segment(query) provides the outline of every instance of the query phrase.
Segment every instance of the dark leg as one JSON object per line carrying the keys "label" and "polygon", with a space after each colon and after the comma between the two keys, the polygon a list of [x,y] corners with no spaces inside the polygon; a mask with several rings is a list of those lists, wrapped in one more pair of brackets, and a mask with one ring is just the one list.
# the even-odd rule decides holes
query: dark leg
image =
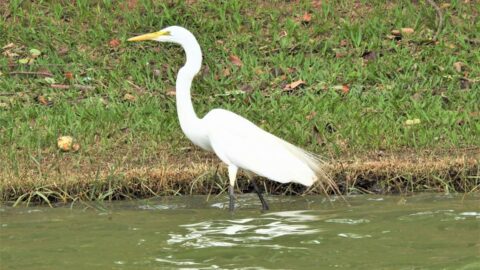
{"label": "dark leg", "polygon": [[262,210],[267,211],[265,210],[269,210],[269,207],[267,203],[263,197],[262,192],[261,194],[260,190],[256,184],[256,183],[252,178],[251,181],[253,185],[254,189],[258,196],[261,202],[262,206]]}
{"label": "dark leg", "polygon": [[229,211],[232,212],[234,211],[234,186],[230,185],[229,186]]}

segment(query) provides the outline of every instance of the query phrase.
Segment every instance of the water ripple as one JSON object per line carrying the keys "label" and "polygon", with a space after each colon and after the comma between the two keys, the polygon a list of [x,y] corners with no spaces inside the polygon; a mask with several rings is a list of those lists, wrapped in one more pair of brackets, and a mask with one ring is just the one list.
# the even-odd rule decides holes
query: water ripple
{"label": "water ripple", "polygon": [[241,245],[247,247],[268,247],[276,249],[286,248],[288,249],[293,248],[274,244],[261,243],[261,241],[268,241],[279,237],[288,236],[315,234],[322,231],[318,228],[313,228],[308,224],[304,223],[319,220],[318,216],[312,214],[307,211],[283,211],[265,214],[258,218],[250,218],[206,221],[197,223],[180,225],[188,232],[184,234],[177,234],[173,233],[169,234],[170,238],[167,242],[169,244],[179,244],[183,246],[187,246],[199,248],[214,247],[229,247]]}

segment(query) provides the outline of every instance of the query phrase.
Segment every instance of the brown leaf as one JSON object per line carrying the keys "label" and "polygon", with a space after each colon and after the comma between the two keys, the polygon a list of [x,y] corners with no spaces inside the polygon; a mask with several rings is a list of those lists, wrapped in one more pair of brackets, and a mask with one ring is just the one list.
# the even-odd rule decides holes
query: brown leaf
{"label": "brown leaf", "polygon": [[222,70],[222,75],[225,77],[227,77],[231,75],[230,69],[228,68],[226,68]]}
{"label": "brown leaf", "polygon": [[308,23],[310,22],[312,17],[310,13],[307,12],[306,11],[302,17],[302,22],[304,23]]}
{"label": "brown leaf", "polygon": [[342,58],[346,56],[348,54],[345,52],[335,52],[335,58]]}
{"label": "brown leaf", "polygon": [[410,34],[414,33],[414,29],[412,28],[401,28],[401,30],[400,30],[402,34]]}
{"label": "brown leaf", "polygon": [[73,78],[73,73],[68,71],[64,73],[65,78],[68,80],[72,80]]}
{"label": "brown leaf", "polygon": [[401,32],[402,31],[398,30],[395,29],[391,31],[391,34],[395,36],[401,36]]}
{"label": "brown leaf", "polygon": [[348,93],[350,89],[348,85],[347,84],[343,84],[341,85],[337,85],[333,86],[333,90],[334,89],[338,91],[340,91],[345,94],[347,94]]}
{"label": "brown leaf", "polygon": [[72,152],[76,152],[80,150],[80,145],[78,143],[74,143],[72,146]]}
{"label": "brown leaf", "polygon": [[462,72],[463,63],[461,62],[455,62],[453,65],[453,66],[457,72]]}
{"label": "brown leaf", "polygon": [[348,40],[347,39],[343,39],[341,40],[339,45],[341,46],[339,47],[346,47],[348,44]]}
{"label": "brown leaf", "polygon": [[127,3],[128,9],[130,9],[131,10],[136,8],[138,3],[138,0],[128,0]]}
{"label": "brown leaf", "polygon": [[460,89],[469,89],[471,84],[470,80],[466,78],[460,78]]}
{"label": "brown leaf", "polygon": [[51,84],[50,87],[56,89],[69,89],[70,87],[69,85],[59,84]]}
{"label": "brown leaf", "polygon": [[111,48],[115,48],[119,46],[120,45],[120,41],[117,39],[113,39],[109,41],[109,45]]}
{"label": "brown leaf", "polygon": [[253,91],[253,87],[251,85],[247,84],[245,86],[244,84],[241,88],[241,92],[242,91],[246,93],[251,93]]}
{"label": "brown leaf", "polygon": [[298,81],[295,81],[291,83],[286,85],[283,90],[288,91],[293,90],[298,87],[302,85],[305,85],[305,81],[301,80],[296,80]]}
{"label": "brown leaf", "polygon": [[362,58],[367,61],[375,60],[377,57],[377,56],[376,52],[372,51],[367,51],[362,54]]}
{"label": "brown leaf", "polygon": [[315,1],[311,1],[312,7],[317,8],[321,8],[322,4],[322,1],[320,0],[313,0]]}
{"label": "brown leaf", "polygon": [[58,48],[57,51],[59,55],[65,55],[69,52],[69,48],[66,46],[62,46]]}
{"label": "brown leaf", "polygon": [[48,100],[45,96],[41,95],[36,98],[37,102],[38,102],[43,105],[47,106],[51,105],[51,102],[49,101]]}
{"label": "brown leaf", "polygon": [[229,56],[229,61],[233,64],[239,67],[243,66],[243,64],[239,57],[232,54],[232,55]]}
{"label": "brown leaf", "polygon": [[124,95],[123,99],[124,101],[133,102],[137,99],[136,98],[134,95],[128,93]]}
{"label": "brown leaf", "polygon": [[317,115],[317,112],[315,111],[311,111],[306,117],[306,119],[310,121],[311,120]]}
{"label": "brown leaf", "polygon": [[175,88],[170,88],[166,93],[167,96],[176,96],[176,93]]}
{"label": "brown leaf", "polygon": [[325,143],[320,133],[318,127],[314,125],[312,129],[312,138],[317,144],[322,146],[326,144]]}

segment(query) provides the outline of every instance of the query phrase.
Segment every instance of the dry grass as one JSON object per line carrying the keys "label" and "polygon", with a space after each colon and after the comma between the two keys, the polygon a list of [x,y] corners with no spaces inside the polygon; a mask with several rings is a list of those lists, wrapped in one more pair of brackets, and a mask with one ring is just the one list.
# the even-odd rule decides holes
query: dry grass
{"label": "dry grass", "polygon": [[[209,194],[222,194],[227,186],[226,169],[214,156],[194,150],[180,156],[166,154],[150,160],[151,164],[136,164],[134,159],[129,160],[122,156],[96,158],[97,162],[91,163],[85,160],[72,166],[71,159],[62,155],[53,156],[43,159],[42,163],[33,161],[17,162],[23,166],[14,170],[8,169],[0,172],[1,201],[32,202],[67,202],[79,200],[108,200],[131,199],[167,195]],[[471,192],[478,191],[480,183],[479,148],[457,150],[425,152],[368,153],[360,157],[344,158],[329,164],[331,175],[344,194],[361,193],[409,193],[421,191],[450,192]],[[292,184],[284,185],[265,180],[262,185],[268,194],[319,194],[323,192],[319,185],[307,189],[300,185]],[[253,189],[242,175],[237,187],[240,192],[249,192]]]}

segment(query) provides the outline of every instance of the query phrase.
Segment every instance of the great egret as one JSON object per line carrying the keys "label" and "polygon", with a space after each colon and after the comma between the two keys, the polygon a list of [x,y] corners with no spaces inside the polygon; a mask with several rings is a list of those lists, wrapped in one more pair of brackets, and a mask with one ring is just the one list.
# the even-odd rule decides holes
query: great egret
{"label": "great egret", "polygon": [[[193,34],[185,28],[178,26],[171,26],[159,31],[130,38],[128,41],[139,41],[152,40],[160,42],[169,42],[178,44],[184,49],[186,56],[186,64],[179,70],[176,81],[176,100],[178,117],[182,131],[194,144],[208,151],[212,151],[228,166],[229,184],[229,208],[231,212],[234,208],[234,186],[238,169],[242,169],[281,183],[293,182],[309,186],[319,180],[326,191],[325,187],[337,190],[335,183],[325,174],[324,165],[317,156],[291,144],[263,130],[248,120],[232,112],[222,109],[213,109],[202,118],[197,117],[192,104],[190,91],[193,78],[200,71],[202,63],[202,54],[200,46]],[[255,189],[261,201],[263,209],[267,210],[268,206],[255,184],[252,180]]]}

